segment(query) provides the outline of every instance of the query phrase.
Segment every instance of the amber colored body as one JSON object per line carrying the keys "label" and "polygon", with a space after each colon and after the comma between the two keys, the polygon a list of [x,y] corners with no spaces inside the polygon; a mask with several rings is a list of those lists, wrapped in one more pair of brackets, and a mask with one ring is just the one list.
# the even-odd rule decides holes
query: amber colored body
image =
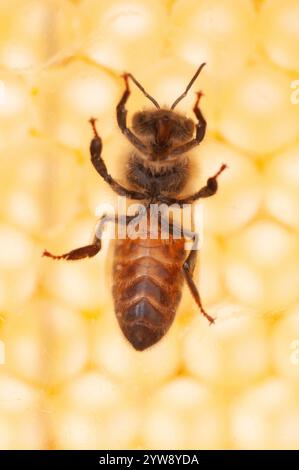
{"label": "amber colored body", "polygon": [[167,239],[151,239],[149,232],[145,238],[118,240],[115,246],[113,270],[113,293],[116,315],[120,326],[125,336],[137,350],[144,350],[161,339],[165,334],[173,322],[177,308],[181,298],[182,287],[184,279],[182,267],[186,255],[183,238],[175,239],[171,236]]}
{"label": "amber colored body", "polygon": [[[196,124],[190,119],[174,111],[178,103],[184,98],[205,64],[203,63],[198,69],[182,94],[175,100],[170,109],[160,107],[157,101],[147,93],[139,82],[130,74],[124,74],[125,89],[116,109],[118,126],[134,148],[127,157],[126,176],[126,188],[111,176],[102,157],[102,140],[96,129],[94,117],[90,119],[94,135],[90,145],[91,162],[99,174],[115,193],[133,200],[142,201],[145,212],[141,215],[149,217],[151,204],[169,206],[176,204],[182,207],[199,199],[209,197],[217,193],[217,179],[226,167],[223,163],[219,170],[207,180],[206,185],[194,193],[184,197],[180,196],[189,179],[190,171],[188,152],[200,143],[205,136],[206,122],[198,104],[203,93],[198,92],[193,111],[197,120]],[[174,238],[169,233],[169,238],[161,237],[161,229],[162,219],[160,219],[159,236],[156,240],[148,230],[145,237],[135,238],[130,237],[116,241],[114,258],[113,281],[113,294],[117,319],[124,334],[134,348],[141,351],[158,342],[165,334],[171,325],[180,301],[184,279],[200,311],[211,324],[214,320],[203,307],[199,293],[193,279],[198,238],[195,233],[185,234],[194,243],[188,254],[184,249],[185,241],[184,237]],[[55,259],[76,260],[94,256],[101,250],[103,229],[106,224],[115,218],[106,213],[101,219],[92,243],[60,255],[54,255],[45,249],[43,255]],[[130,95],[129,79],[131,79],[157,109],[138,112],[133,115],[132,130],[127,126],[127,116],[126,103]],[[121,215],[123,222],[127,225],[133,217]]]}

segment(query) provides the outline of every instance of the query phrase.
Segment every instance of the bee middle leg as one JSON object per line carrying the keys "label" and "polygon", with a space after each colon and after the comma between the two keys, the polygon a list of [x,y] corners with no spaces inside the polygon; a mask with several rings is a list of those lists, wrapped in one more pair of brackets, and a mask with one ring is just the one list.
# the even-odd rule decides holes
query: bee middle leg
{"label": "bee middle leg", "polygon": [[227,164],[222,164],[220,168],[216,173],[215,175],[209,178],[208,179],[206,185],[194,194],[183,199],[183,200],[180,201],[186,204],[187,203],[191,203],[201,198],[206,198],[212,196],[217,192],[218,188],[218,184],[217,179],[222,172],[227,168]]}
{"label": "bee middle leg", "polygon": [[200,189],[200,190],[193,194],[184,198],[180,199],[164,197],[159,198],[159,201],[168,205],[175,204],[179,204],[181,207],[185,204],[190,204],[197,200],[201,198],[205,198],[213,196],[217,192],[218,188],[218,184],[217,179],[222,172],[227,168],[227,164],[222,164],[220,168],[213,177],[208,178],[206,185]]}

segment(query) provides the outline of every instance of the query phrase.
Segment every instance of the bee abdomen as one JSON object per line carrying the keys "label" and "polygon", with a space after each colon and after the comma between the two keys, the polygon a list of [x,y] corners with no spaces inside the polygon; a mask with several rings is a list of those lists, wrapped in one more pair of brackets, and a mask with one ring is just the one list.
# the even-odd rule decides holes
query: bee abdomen
{"label": "bee abdomen", "polygon": [[144,350],[157,342],[163,337],[173,321],[181,295],[182,280],[181,265],[177,263],[163,263],[162,257],[160,261],[155,257],[146,255],[148,256],[124,260],[123,259],[115,260],[114,273],[114,280],[115,282],[113,292],[114,297],[116,314],[123,333],[134,347],[136,350]]}
{"label": "bee abdomen", "polygon": [[161,312],[154,307],[148,298],[143,297],[125,311],[122,321],[122,329],[125,335],[136,350],[143,350],[155,343],[164,335],[164,325],[165,321]]}
{"label": "bee abdomen", "polygon": [[159,308],[160,305],[162,307],[168,304],[168,293],[165,287],[158,285],[155,280],[145,275],[138,277],[133,279],[128,287],[123,290],[121,294],[120,299],[126,302],[135,303],[135,300],[139,300],[143,298],[146,298]]}

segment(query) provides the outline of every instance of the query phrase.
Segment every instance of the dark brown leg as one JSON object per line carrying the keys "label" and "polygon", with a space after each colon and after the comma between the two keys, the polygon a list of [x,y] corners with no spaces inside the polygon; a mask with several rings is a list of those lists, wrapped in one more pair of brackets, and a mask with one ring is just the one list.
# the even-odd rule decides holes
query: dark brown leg
{"label": "dark brown leg", "polygon": [[194,140],[197,146],[204,138],[207,124],[205,119],[201,111],[199,106],[200,100],[203,95],[203,91],[199,91],[198,93],[197,91],[197,98],[195,104],[193,108],[193,111],[198,121],[197,125],[196,126],[196,136]]}
{"label": "dark brown leg", "polygon": [[[193,275],[196,263],[198,247],[198,235],[193,232],[188,230],[186,234],[186,230],[184,235],[194,241],[192,247],[182,267],[184,276],[193,297],[195,301],[199,307],[202,314],[209,320],[210,324],[215,322],[214,318],[209,315],[205,310],[202,304],[199,292],[193,280]],[[173,234],[183,236],[181,227],[176,224],[170,223],[168,224],[162,216],[161,219],[161,228],[165,229],[169,228]]]}
{"label": "dark brown leg", "polygon": [[198,122],[196,126],[196,134],[195,138],[188,142],[177,147],[172,151],[171,155],[179,155],[188,151],[189,151],[200,143],[203,139],[205,135],[206,129],[206,121],[199,107],[200,98],[204,95],[201,91],[197,93],[197,98],[193,110],[197,118]]}
{"label": "dark brown leg", "polygon": [[133,199],[141,200],[146,198],[146,195],[139,192],[129,190],[116,182],[108,172],[106,165],[101,155],[102,147],[102,142],[100,137],[96,129],[95,123],[95,119],[91,117],[90,122],[94,133],[94,137],[90,144],[90,148],[91,160],[93,165],[96,170],[102,177],[111,187],[117,194]]}
{"label": "dark brown leg", "polygon": [[94,243],[89,245],[84,246],[61,255],[54,255],[48,251],[46,249],[43,253],[43,256],[52,258],[53,259],[77,260],[89,257],[93,257],[94,256],[100,251],[101,247],[101,241],[99,240],[94,240]]}
{"label": "dark brown leg", "polygon": [[218,184],[217,179],[222,172],[227,168],[227,164],[222,164],[220,168],[215,175],[209,178],[208,179],[206,185],[194,194],[190,196],[185,198],[183,203],[191,203],[198,199],[202,198],[206,198],[212,196],[217,192],[218,188]]}
{"label": "dark brown leg", "polygon": [[[99,227],[97,228],[95,236],[92,244],[81,247],[61,255],[54,255],[46,250],[43,252],[43,256],[49,257],[53,259],[77,260],[81,259],[95,256],[99,252],[101,248],[101,238],[103,231],[105,223],[112,220],[112,217],[110,216],[103,215],[100,221]],[[113,219],[114,221],[114,216]]]}
{"label": "dark brown leg", "polygon": [[133,219],[138,217],[138,219],[144,217],[145,212],[141,211],[142,212],[138,212],[131,216],[123,216],[117,217],[107,215],[103,215],[100,220],[100,222],[96,230],[95,236],[92,244],[81,247],[61,255],[54,255],[46,250],[44,251],[42,256],[50,257],[50,258],[54,259],[77,260],[81,259],[95,256],[101,249],[101,240],[104,228],[107,222],[116,222],[122,224],[127,224]]}
{"label": "dark brown leg", "polygon": [[193,297],[195,301],[199,307],[201,312],[208,320],[212,325],[216,320],[208,314],[205,310],[202,304],[199,292],[192,278],[195,267],[197,255],[197,250],[194,245],[198,243],[198,239],[197,235],[194,238],[194,243],[193,248],[190,252],[186,260],[183,265],[183,272],[187,283]]}
{"label": "dark brown leg", "polygon": [[[199,292],[193,280],[193,275],[196,264],[197,256],[198,235],[190,230],[187,235],[185,230],[185,235],[193,240],[193,244],[192,248],[189,253],[189,254],[182,267],[185,279],[187,283],[193,297],[200,309],[202,314],[209,320],[210,324],[214,323],[215,319],[208,314],[205,310],[202,304]],[[169,229],[171,229],[173,234],[182,234],[182,229],[175,224],[171,223],[169,225]],[[161,224],[162,229],[168,225],[162,217]]]}
{"label": "dark brown leg", "polygon": [[192,238],[193,241],[193,245],[184,264],[187,264],[188,266],[188,270],[190,274],[192,277],[195,269],[197,258],[197,254],[198,250],[197,246],[198,242],[198,235],[196,234],[194,234]]}
{"label": "dark brown leg", "polygon": [[128,80],[131,74],[124,74],[123,76],[125,83],[125,90],[117,106],[117,119],[118,125],[123,134],[127,137],[130,142],[141,152],[145,154],[149,153],[147,148],[138,138],[127,126],[126,119],[127,115],[127,111],[125,105],[130,95],[130,90]]}
{"label": "dark brown leg", "polygon": [[217,192],[218,188],[217,178],[227,167],[226,163],[222,165],[216,174],[208,179],[206,185],[198,191],[192,195],[188,196],[183,199],[179,199],[163,197],[159,198],[159,202],[161,202],[169,205],[174,204],[179,204],[181,207],[185,204],[189,204],[201,198],[206,198],[212,196]]}
{"label": "dark brown leg", "polygon": [[[176,238],[182,238],[186,237],[190,239],[190,240],[194,240],[196,237],[196,244],[197,242],[197,237],[196,233],[192,231],[185,228],[183,231],[182,227],[177,223],[174,223],[165,219],[162,214],[160,218],[161,228],[162,230],[169,231],[169,235],[170,235]],[[195,246],[195,242],[194,241],[193,246],[194,247]]]}
{"label": "dark brown leg", "polygon": [[[185,279],[187,283],[193,297],[200,309],[202,314],[209,320],[210,324],[214,323],[215,319],[208,314],[205,310],[202,304],[199,292],[193,280],[193,275],[196,264],[197,257],[198,235],[190,230],[186,235],[186,230],[184,235],[193,240],[192,248],[189,253],[182,267]],[[173,234],[177,234],[183,236],[182,233],[181,227],[177,226],[177,224],[169,223],[169,226],[163,217],[161,219],[161,229],[169,228]]]}

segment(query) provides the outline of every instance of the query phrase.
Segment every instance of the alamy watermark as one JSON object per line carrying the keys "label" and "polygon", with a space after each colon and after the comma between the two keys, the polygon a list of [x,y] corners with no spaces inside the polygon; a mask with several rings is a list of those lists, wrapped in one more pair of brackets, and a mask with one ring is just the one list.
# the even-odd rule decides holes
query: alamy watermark
{"label": "alamy watermark", "polygon": [[5,103],[6,93],[6,89],[5,84],[0,78],[0,106],[4,104]]}
{"label": "alamy watermark", "polygon": [[0,365],[4,365],[5,363],[5,345],[4,341],[0,340]]}
{"label": "alamy watermark", "polygon": [[295,105],[299,104],[299,80],[296,80],[292,81],[290,86],[294,91],[291,93],[290,98],[291,103]]}
{"label": "alamy watermark", "polygon": [[154,240],[156,239],[167,240],[171,238],[175,240],[181,239],[185,239],[185,249],[191,250],[200,249],[203,243],[203,207],[201,203],[195,205],[187,204],[182,205],[176,204],[169,205],[156,203],[148,204],[135,203],[128,205],[126,197],[117,197],[117,206],[107,203],[102,203],[97,207],[96,214],[101,217],[96,229],[96,237],[103,239],[150,239]]}
{"label": "alamy watermark", "polygon": [[299,365],[299,339],[295,339],[297,340],[293,340],[290,345],[290,348],[292,351],[290,355],[290,361],[292,365]]}

